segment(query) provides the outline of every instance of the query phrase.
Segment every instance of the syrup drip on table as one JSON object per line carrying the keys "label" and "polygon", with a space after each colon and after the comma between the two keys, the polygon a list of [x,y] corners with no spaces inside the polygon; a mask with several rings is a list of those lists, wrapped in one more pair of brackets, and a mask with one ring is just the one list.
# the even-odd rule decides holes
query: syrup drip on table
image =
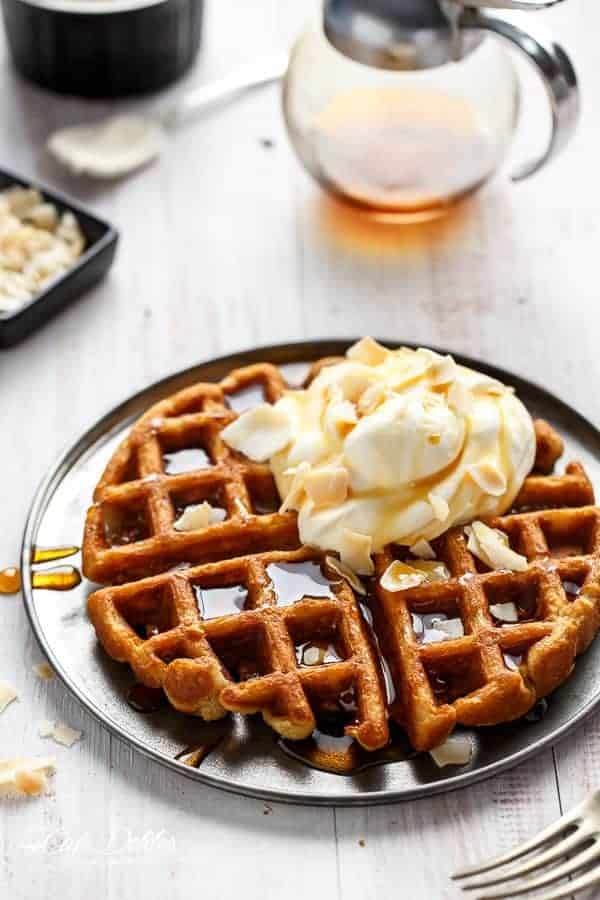
{"label": "syrup drip on table", "polygon": [[0,594],[9,595],[18,593],[21,588],[21,575],[19,569],[15,567],[9,567],[3,570],[0,570]]}
{"label": "syrup drip on table", "polygon": [[55,568],[39,571],[32,573],[32,586],[37,589],[60,591],[66,591],[71,590],[78,586],[82,581],[82,577],[79,570],[71,566],[63,566]]}

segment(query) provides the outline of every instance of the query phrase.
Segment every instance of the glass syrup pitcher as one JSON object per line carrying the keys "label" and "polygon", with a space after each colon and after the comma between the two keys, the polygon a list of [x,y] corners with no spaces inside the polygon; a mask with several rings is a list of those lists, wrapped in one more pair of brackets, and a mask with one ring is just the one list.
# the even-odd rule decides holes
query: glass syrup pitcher
{"label": "glass syrup pitcher", "polygon": [[519,80],[505,44],[514,44],[530,59],[545,84],[552,116],[552,135],[542,156],[524,164],[511,176],[518,181],[538,171],[567,143],[574,130],[579,112],[577,79],[571,61],[563,49],[538,28],[524,30],[518,13],[502,18],[493,9],[527,10],[548,7],[561,0],[378,0],[325,0],[322,21],[308,29],[295,44],[284,83],[283,100],[285,119],[293,145],[306,168],[326,189],[383,218],[414,220],[434,217],[487,180],[502,162],[515,131],[519,105]]}

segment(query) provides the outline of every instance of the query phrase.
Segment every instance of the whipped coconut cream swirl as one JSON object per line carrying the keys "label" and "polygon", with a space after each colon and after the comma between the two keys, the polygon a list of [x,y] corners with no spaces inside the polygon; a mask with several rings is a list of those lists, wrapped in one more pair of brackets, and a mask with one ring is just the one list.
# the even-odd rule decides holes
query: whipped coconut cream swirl
{"label": "whipped coconut cream swirl", "polygon": [[427,349],[390,351],[366,337],[348,350],[345,361],[323,368],[306,390],[290,390],[273,406],[264,404],[243,414],[222,432],[226,443],[255,460],[269,461],[286,509],[297,509],[301,542],[340,554],[341,560],[361,575],[373,572],[371,554],[390,542],[420,547],[455,525],[508,510],[535,460],[535,434],[531,418],[510,387]]}

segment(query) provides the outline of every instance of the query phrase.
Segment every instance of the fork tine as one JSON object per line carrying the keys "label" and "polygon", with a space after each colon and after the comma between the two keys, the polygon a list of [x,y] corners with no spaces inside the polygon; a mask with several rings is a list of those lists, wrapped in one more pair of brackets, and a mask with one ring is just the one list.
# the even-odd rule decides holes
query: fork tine
{"label": "fork tine", "polygon": [[531,839],[516,848],[485,863],[461,870],[451,876],[452,880],[457,880],[474,875],[482,874],[519,858],[529,852],[541,846],[579,820],[584,804],[578,804],[571,812],[564,815],[556,822],[548,826]]}
{"label": "fork tine", "polygon": [[529,860],[505,872],[497,873],[492,877],[463,885],[463,890],[473,890],[481,888],[485,888],[521,877],[558,859],[575,848],[579,844],[588,839],[592,833],[584,827],[580,827],[574,834],[570,835],[540,854],[536,854]]}
{"label": "fork tine", "polygon": [[[544,887],[573,873],[600,856],[600,846],[595,842],[592,847],[578,854],[563,864],[536,878],[520,884],[514,885],[509,888],[493,892],[487,892],[478,896],[477,900],[496,900],[502,898],[514,897]],[[574,890],[571,882],[570,891]]]}
{"label": "fork tine", "polygon": [[596,868],[574,880],[566,883],[548,892],[536,896],[534,900],[563,900],[563,898],[570,898],[578,892],[592,887],[600,883],[600,869]]}

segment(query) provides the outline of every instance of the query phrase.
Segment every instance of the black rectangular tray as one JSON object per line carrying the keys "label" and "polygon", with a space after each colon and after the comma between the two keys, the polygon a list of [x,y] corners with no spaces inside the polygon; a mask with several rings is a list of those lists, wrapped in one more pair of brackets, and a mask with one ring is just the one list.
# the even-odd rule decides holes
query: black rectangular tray
{"label": "black rectangular tray", "polygon": [[15,185],[37,188],[47,200],[55,204],[60,213],[71,210],[76,216],[86,240],[86,247],[82,255],[69,269],[52,281],[29,301],[15,311],[7,312],[0,311],[0,349],[16,344],[80,296],[106,274],[114,259],[119,236],[117,231],[108,223],[98,218],[70,198],[58,193],[33,179],[26,179],[7,170],[0,168],[0,190]]}

